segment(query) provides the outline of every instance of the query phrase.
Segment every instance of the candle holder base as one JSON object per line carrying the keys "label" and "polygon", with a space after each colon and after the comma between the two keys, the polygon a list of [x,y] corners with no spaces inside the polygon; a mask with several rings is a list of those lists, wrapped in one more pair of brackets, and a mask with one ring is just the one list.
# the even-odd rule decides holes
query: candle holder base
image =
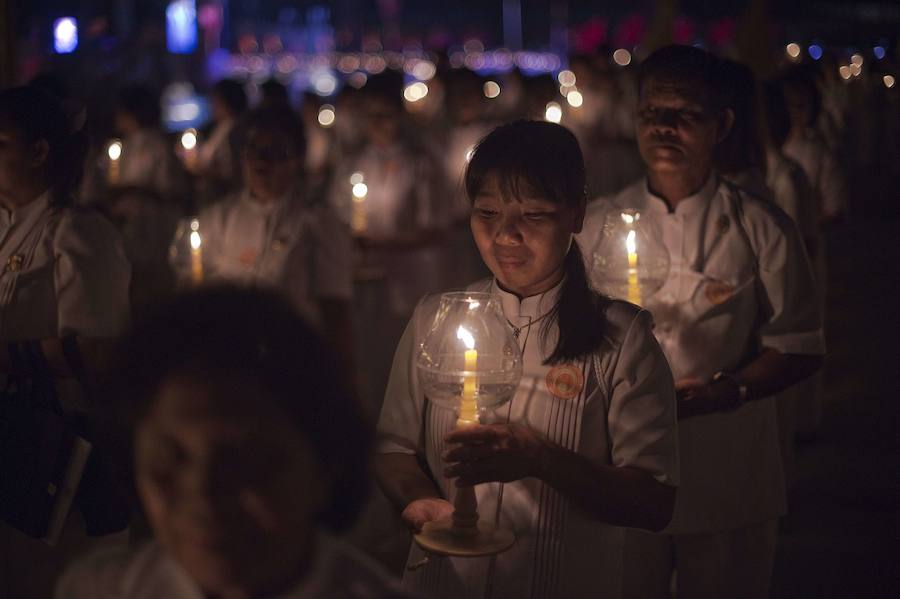
{"label": "candle holder base", "polygon": [[512,531],[499,528],[491,523],[480,521],[470,529],[454,526],[452,518],[442,520],[429,522],[424,525],[421,533],[414,535],[414,540],[423,550],[436,555],[459,557],[478,557],[498,554],[510,548],[516,539]]}

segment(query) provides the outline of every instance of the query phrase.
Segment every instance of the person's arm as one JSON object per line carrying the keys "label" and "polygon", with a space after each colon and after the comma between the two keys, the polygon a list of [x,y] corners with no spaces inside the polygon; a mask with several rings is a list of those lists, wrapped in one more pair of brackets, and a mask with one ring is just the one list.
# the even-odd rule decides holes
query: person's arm
{"label": "person's arm", "polygon": [[716,412],[727,412],[738,408],[745,402],[769,397],[807,378],[821,367],[825,348],[822,327],[822,316],[816,296],[817,292],[810,264],[797,228],[784,214],[774,209],[764,218],[748,219],[747,230],[758,253],[761,309],[766,318],[757,331],[761,352],[746,365],[715,380],[686,379],[676,382],[678,394],[680,419]]}
{"label": "person's arm", "polygon": [[463,486],[492,481],[512,481],[527,477],[539,478],[557,490],[591,517],[609,524],[658,531],[667,525],[673,513],[678,477],[676,418],[672,377],[667,361],[651,333],[652,323],[646,311],[633,315],[618,355],[610,363],[609,406],[603,426],[608,432],[611,464],[604,464],[588,456],[605,454],[605,448],[599,445],[592,448],[591,427],[602,423],[584,423],[581,448],[592,453],[577,453],[554,444],[527,427],[515,424],[473,426],[451,432],[445,441],[460,444],[446,452],[445,459],[452,463],[443,474],[458,477],[457,486]]}
{"label": "person's arm", "polygon": [[746,401],[752,401],[770,397],[809,377],[821,368],[824,358],[820,355],[786,354],[768,347],[750,364],[736,372],[713,381],[705,382],[688,379],[677,382],[680,419],[717,412],[726,412],[738,408]]}
{"label": "person's arm", "polygon": [[397,346],[377,427],[377,438],[374,470],[379,487],[401,513],[401,517],[410,528],[417,531],[427,522],[449,516],[453,510],[452,505],[445,499],[420,456],[422,452],[421,443],[426,432],[424,428],[424,396],[418,382],[415,364],[415,354],[419,342],[417,322],[432,317],[436,308],[435,302],[425,299],[416,309]]}
{"label": "person's arm", "polygon": [[442,519],[452,514],[453,506],[441,494],[429,476],[422,468],[417,457],[412,454],[389,453],[376,455],[374,461],[375,476],[380,488],[388,498],[401,512],[401,517],[412,530],[419,531],[426,522]]}
{"label": "person's arm", "polygon": [[461,444],[445,452],[445,459],[453,464],[444,471],[445,476],[457,477],[456,486],[468,486],[489,482],[509,482],[528,477],[538,478],[554,488],[591,517],[609,524],[658,531],[664,528],[671,519],[676,491],[674,487],[659,482],[648,472],[639,468],[604,465],[550,442],[525,426],[500,424],[468,427],[451,432],[446,438],[447,442]]}

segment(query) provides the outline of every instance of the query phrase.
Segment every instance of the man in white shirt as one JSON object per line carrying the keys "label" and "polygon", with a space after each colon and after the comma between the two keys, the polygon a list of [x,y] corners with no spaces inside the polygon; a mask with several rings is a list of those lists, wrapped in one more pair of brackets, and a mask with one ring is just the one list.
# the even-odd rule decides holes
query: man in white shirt
{"label": "man in white shirt", "polygon": [[768,597],[777,533],[777,518],[785,512],[785,494],[773,395],[818,370],[824,348],[821,317],[808,260],[795,225],[777,208],[740,191],[719,178],[712,167],[716,146],[726,137],[735,116],[722,103],[720,62],[709,53],[689,47],[671,46],[655,52],[642,64],[637,126],[638,143],[649,175],[608,201],[598,201],[589,207],[580,241],[589,253],[596,247],[607,214],[616,217],[623,208],[636,209],[657,227],[670,254],[670,273],[663,287],[645,303],[656,319],[654,331],[670,363],[678,391],[682,480],[671,525],[660,535],[630,530],[625,546],[625,597],[668,597],[671,574],[676,568],[679,597]]}
{"label": "man in white shirt", "polygon": [[204,275],[210,280],[221,280],[278,289],[289,299],[307,321],[321,330],[332,342],[342,358],[349,359],[352,355],[350,305],[352,290],[351,244],[349,232],[324,201],[317,202],[303,196],[297,174],[302,172],[304,144],[303,130],[298,118],[289,109],[262,109],[248,115],[241,155],[245,187],[240,193],[209,208],[199,217]]}

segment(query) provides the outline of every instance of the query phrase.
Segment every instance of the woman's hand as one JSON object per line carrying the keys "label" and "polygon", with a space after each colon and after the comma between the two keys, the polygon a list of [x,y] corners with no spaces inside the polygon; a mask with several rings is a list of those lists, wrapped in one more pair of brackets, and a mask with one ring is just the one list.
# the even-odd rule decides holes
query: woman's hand
{"label": "woman's hand", "polygon": [[454,508],[452,504],[444,499],[436,498],[424,498],[413,501],[406,506],[401,515],[404,522],[416,533],[421,532],[423,525],[428,522],[448,518],[452,515]]}
{"label": "woman's hand", "polygon": [[444,475],[450,478],[457,477],[456,486],[461,487],[474,485],[487,482],[510,482],[538,474],[542,458],[549,446],[548,442],[527,427],[515,424],[469,425],[452,431],[445,437],[445,441],[456,446],[446,450],[442,456],[450,465],[444,470]]}
{"label": "woman's hand", "polygon": [[727,381],[706,383],[697,379],[683,379],[675,382],[678,418],[682,420],[687,418],[714,413],[731,411],[740,406],[740,397],[738,388]]}

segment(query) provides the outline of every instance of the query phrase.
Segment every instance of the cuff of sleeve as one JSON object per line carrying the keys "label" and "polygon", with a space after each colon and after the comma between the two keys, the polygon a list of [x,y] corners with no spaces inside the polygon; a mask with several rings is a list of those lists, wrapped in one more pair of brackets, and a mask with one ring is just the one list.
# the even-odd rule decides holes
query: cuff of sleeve
{"label": "cuff of sleeve", "polygon": [[396,453],[410,455],[414,455],[417,453],[414,448],[407,440],[393,436],[381,435],[376,439],[375,446],[375,453],[380,454],[387,454]]}
{"label": "cuff of sleeve", "polygon": [[823,331],[821,329],[810,332],[785,334],[781,335],[762,335],[761,342],[764,347],[774,349],[785,354],[822,355],[825,353],[825,340]]}

